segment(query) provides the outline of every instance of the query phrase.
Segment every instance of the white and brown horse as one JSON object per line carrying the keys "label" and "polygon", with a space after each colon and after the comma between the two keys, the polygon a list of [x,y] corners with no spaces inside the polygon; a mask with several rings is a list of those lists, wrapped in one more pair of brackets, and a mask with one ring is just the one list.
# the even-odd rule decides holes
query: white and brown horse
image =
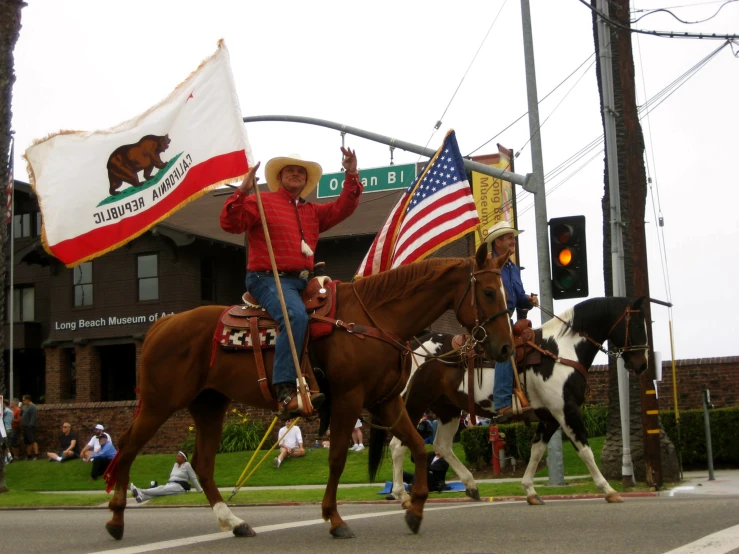
{"label": "white and brown horse", "polygon": [[[542,326],[541,348],[550,352],[557,358],[544,356],[538,365],[519,368],[531,404],[540,421],[532,446],[531,455],[522,483],[530,505],[543,503],[533,487],[533,479],[548,442],[557,429],[562,428],[587,466],[595,483],[603,492],[610,503],[623,500],[600,473],[589,445],[580,407],[585,400],[586,374],[572,366],[579,364],[586,372],[605,341],[609,342],[609,354],[623,357],[627,368],[641,374],[647,367],[647,337],[642,300],[609,297],[590,299],[580,303]],[[421,338],[423,345],[415,350],[419,356],[429,358],[412,375],[405,392],[406,408],[412,421],[418,421],[425,410],[432,409],[440,421],[433,447],[443,455],[465,486],[467,495],[479,500],[477,486],[470,472],[455,456],[452,449],[452,440],[458,428],[460,410],[469,410],[469,391],[466,366],[457,356],[455,364],[433,356],[447,355],[452,349],[450,335],[430,334]],[[495,418],[493,407],[494,369],[478,368],[474,381],[474,401],[476,414]],[[394,468],[393,495],[404,502],[409,499],[402,482],[402,463],[406,448],[397,437],[390,442]],[[373,429],[369,457],[383,457],[380,447],[384,447],[384,432]]]}

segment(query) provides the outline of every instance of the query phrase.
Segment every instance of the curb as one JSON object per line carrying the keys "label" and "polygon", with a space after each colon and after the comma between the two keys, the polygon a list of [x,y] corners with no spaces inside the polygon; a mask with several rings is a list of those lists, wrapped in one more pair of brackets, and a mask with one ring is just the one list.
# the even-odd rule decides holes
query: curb
{"label": "curb", "polygon": [[[489,503],[526,502],[526,496],[504,496],[500,497],[481,497],[480,502],[468,498],[429,499],[425,504]],[[0,507],[0,512],[5,511],[63,510],[108,510],[108,506],[66,506]],[[321,502],[281,502],[279,503],[248,503],[228,504],[229,508],[252,507],[285,507],[309,505],[321,506]],[[604,499],[606,495],[600,494],[580,494],[578,495],[539,495],[543,501],[579,500]],[[206,504],[193,504],[191,505],[141,505],[131,509],[211,508]],[[380,505],[401,504],[398,500],[373,500],[369,501],[339,501],[336,505]],[[634,498],[657,497],[661,495],[657,492],[628,492],[619,494],[625,498]]]}

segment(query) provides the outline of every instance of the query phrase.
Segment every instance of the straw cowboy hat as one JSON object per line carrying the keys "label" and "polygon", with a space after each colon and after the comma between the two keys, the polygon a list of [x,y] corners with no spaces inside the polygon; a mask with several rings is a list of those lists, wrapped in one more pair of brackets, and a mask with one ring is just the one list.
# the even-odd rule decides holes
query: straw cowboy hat
{"label": "straw cowboy hat", "polygon": [[490,228],[486,237],[485,236],[485,240],[488,244],[492,244],[495,239],[505,235],[512,233],[515,237],[524,231],[520,231],[512,227],[508,221],[500,221]]}
{"label": "straw cowboy hat", "polygon": [[304,160],[297,154],[291,154],[286,157],[278,157],[270,159],[267,163],[265,169],[265,175],[268,187],[270,191],[275,192],[280,188],[279,174],[282,169],[289,165],[296,165],[305,168],[307,172],[307,183],[301,193],[301,198],[306,198],[317,185],[322,175],[322,168],[318,163]]}

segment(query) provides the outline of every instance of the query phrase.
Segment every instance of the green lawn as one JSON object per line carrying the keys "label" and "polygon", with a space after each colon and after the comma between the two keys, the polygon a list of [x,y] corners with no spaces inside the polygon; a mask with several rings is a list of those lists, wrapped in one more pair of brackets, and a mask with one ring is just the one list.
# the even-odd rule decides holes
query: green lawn
{"label": "green lawn", "polygon": [[[61,464],[38,460],[34,462],[17,462],[6,466],[6,480],[11,493],[0,495],[0,506],[43,506],[70,505],[80,506],[98,505],[106,501],[105,486],[101,479],[93,483],[88,482],[91,465],[76,461]],[[234,503],[252,503],[289,501],[302,502],[320,502],[324,490],[283,490],[259,491],[249,490],[249,486],[277,486],[325,484],[328,478],[328,449],[311,450],[303,459],[287,460],[278,471],[272,464],[274,453],[270,455],[244,486],[234,499]],[[166,481],[175,459],[170,455],[139,456],[132,467],[131,480],[139,486],[147,486],[150,480]],[[220,487],[234,487],[253,451],[230,454],[218,454],[214,479]],[[387,457],[382,464],[376,480],[379,485],[338,490],[339,501],[378,500],[378,486],[391,479],[392,461]],[[358,453],[349,452],[341,484],[369,483],[367,466],[368,454],[366,450]],[[480,484],[480,494],[487,497],[522,495],[520,483],[506,483]],[[587,470],[572,446],[566,441],[563,450],[566,476],[587,475]],[[542,485],[537,488],[541,494],[577,494],[599,492],[588,478],[585,483],[552,489]],[[205,504],[205,496],[192,492],[186,495],[152,501],[157,504]],[[57,495],[37,494],[36,491],[92,491],[100,491],[101,495]],[[592,438],[591,445],[599,462],[604,438]],[[447,498],[464,497],[464,493],[435,493],[430,498]],[[454,443],[455,454],[464,462],[464,454],[460,444]],[[413,471],[410,455],[406,454],[404,469]],[[540,477],[548,476],[547,468],[543,468],[536,474]],[[451,469],[446,480],[453,481],[458,479]],[[255,463],[261,459],[261,453]]]}

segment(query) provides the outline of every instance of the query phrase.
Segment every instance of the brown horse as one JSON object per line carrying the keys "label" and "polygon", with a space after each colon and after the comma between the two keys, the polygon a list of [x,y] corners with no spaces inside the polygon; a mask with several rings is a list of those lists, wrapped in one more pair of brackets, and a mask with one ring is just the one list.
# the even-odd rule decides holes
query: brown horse
{"label": "brown horse", "polygon": [[[257,373],[252,353],[217,352],[212,360],[214,331],[224,306],[205,306],[158,320],[148,332],[140,357],[140,409],[130,428],[119,438],[119,455],[113,476],[116,491],[108,506],[114,514],[105,526],[113,538],[122,539],[129,472],[136,455],[168,418],[178,410],[188,408],[196,424],[196,444],[192,464],[222,530],[232,530],[236,536],[252,536],[256,534],[247,523],[235,517],[224,502],[214,482],[214,466],[225,413],[231,400],[258,408],[269,409],[257,383]],[[512,353],[511,331],[500,269],[506,258],[491,259],[484,244],[478,249],[474,258],[432,259],[399,268],[349,284],[336,286],[337,320],[382,329],[386,338],[393,336],[407,342],[450,308],[491,359],[506,360]],[[407,348],[393,340],[382,340],[337,328],[331,335],[314,342],[316,360],[326,375],[330,396],[330,427],[332,443],[329,455],[330,474],[322,504],[322,517],[331,523],[330,532],[334,537],[347,538],[355,536],[337,512],[336,491],[345,464],[352,427],[364,407],[407,445],[415,455],[417,476],[405,522],[418,533],[428,493],[423,442],[406,412],[400,394],[409,378],[411,357]],[[271,357],[265,361],[271,367]]]}

